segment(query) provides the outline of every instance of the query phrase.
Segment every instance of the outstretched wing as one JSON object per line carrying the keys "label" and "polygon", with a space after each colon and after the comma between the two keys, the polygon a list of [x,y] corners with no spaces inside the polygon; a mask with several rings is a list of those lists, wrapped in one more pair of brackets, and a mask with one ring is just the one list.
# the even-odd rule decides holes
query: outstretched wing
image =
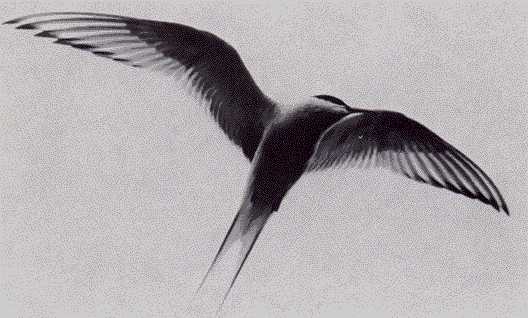
{"label": "outstretched wing", "polygon": [[481,201],[509,214],[507,206],[502,196],[493,182],[477,165],[466,156],[423,125],[397,112],[383,111],[366,111],[348,115],[326,130],[319,139],[313,154],[307,166],[306,171],[316,170],[345,164],[360,167],[378,166],[390,169],[395,172],[414,180],[450,190]]}
{"label": "outstretched wing", "polygon": [[258,145],[266,124],[275,113],[275,104],[264,95],[253,80],[235,49],[224,41],[213,34],[180,24],[140,19],[107,14],[70,12],[56,12],[30,15],[5,22],[4,24],[18,24],[17,29],[43,29],[35,36],[55,38],[57,43],[88,51],[99,56],[112,59],[136,67],[149,67],[188,80],[194,90],[209,103],[210,111],[223,130],[233,142],[241,147],[245,155],[251,160]]}

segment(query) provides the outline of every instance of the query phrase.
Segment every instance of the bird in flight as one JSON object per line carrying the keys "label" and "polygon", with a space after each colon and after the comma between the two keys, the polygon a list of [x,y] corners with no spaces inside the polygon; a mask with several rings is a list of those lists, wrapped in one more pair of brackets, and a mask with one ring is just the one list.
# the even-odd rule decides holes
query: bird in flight
{"label": "bird in flight", "polygon": [[264,94],[254,81],[237,52],[232,46],[213,34],[186,25],[107,14],[71,12],[53,12],[25,16],[3,23],[17,25],[16,29],[39,29],[38,37],[55,38],[54,43],[70,46],[135,67],[147,68],[163,72],[169,76],[187,81],[193,92],[204,100],[211,114],[229,139],[238,146],[251,163],[251,169],[240,208],[199,288],[199,292],[209,288],[216,306],[221,307],[269,217],[278,209],[287,192],[304,173],[341,166],[362,168],[381,167],[419,182],[448,190],[482,202],[509,215],[505,201],[493,181],[468,157],[426,127],[398,112],[382,110],[370,110],[351,107],[338,98],[327,95],[315,95],[289,107],[279,104]]}

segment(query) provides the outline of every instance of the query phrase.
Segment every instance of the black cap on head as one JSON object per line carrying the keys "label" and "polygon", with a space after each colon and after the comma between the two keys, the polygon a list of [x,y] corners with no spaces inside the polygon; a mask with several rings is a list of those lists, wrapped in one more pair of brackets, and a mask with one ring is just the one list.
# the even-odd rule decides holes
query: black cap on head
{"label": "black cap on head", "polygon": [[327,95],[316,95],[312,97],[314,97],[330,102],[338,105],[345,106],[347,107],[348,105],[346,104],[340,99],[333,96]]}

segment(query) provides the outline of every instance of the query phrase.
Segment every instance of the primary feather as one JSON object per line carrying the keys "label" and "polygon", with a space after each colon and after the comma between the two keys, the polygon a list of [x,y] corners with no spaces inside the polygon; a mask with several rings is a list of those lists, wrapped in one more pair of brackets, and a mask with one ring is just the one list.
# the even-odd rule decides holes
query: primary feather
{"label": "primary feather", "polygon": [[69,46],[136,67],[153,68],[179,78],[184,78],[189,81],[194,91],[209,102],[209,110],[222,129],[235,144],[241,147],[246,157],[251,160],[261,139],[265,127],[277,111],[275,104],[261,92],[234,48],[223,40],[211,33],[180,24],[142,19],[106,14],[70,12],[58,12],[30,15],[5,22],[5,24],[18,24],[17,29],[43,29],[35,36],[55,38],[55,43]]}
{"label": "primary feather", "polygon": [[502,196],[493,182],[475,163],[462,153],[423,125],[397,112],[385,111],[365,111],[350,114],[333,125],[323,133],[309,162],[306,171],[310,171],[345,165],[358,167],[374,165],[384,167],[411,179],[455,192],[491,205],[496,209],[509,213],[507,206]]}

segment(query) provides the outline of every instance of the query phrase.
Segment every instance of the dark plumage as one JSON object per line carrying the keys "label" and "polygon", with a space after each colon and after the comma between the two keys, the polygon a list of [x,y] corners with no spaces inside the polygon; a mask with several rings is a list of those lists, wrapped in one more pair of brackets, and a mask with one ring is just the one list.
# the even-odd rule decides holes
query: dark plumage
{"label": "dark plumage", "polygon": [[314,97],[327,101],[331,103],[343,106],[348,107],[342,100],[336,97],[328,95],[315,95]]}
{"label": "dark plumage", "polygon": [[[214,300],[220,305],[228,294],[262,229],[273,212],[279,209],[282,199],[303,173],[343,165],[359,167],[379,166],[417,181],[446,189],[480,201],[508,214],[508,209],[502,195],[489,177],[473,162],[458,150],[421,124],[397,112],[365,110],[350,107],[340,99],[329,95],[317,95],[288,110],[264,95],[254,81],[234,48],[213,34],[180,24],[133,18],[107,14],[68,12],[30,15],[4,22],[17,25],[17,29],[42,29],[36,36],[56,39],[55,43],[69,46],[136,67],[147,67],[187,81],[195,92],[208,102],[210,112],[222,129],[252,163],[251,171],[243,202],[219,250],[200,287],[200,292],[211,289]],[[226,271],[219,274],[218,267]]]}

